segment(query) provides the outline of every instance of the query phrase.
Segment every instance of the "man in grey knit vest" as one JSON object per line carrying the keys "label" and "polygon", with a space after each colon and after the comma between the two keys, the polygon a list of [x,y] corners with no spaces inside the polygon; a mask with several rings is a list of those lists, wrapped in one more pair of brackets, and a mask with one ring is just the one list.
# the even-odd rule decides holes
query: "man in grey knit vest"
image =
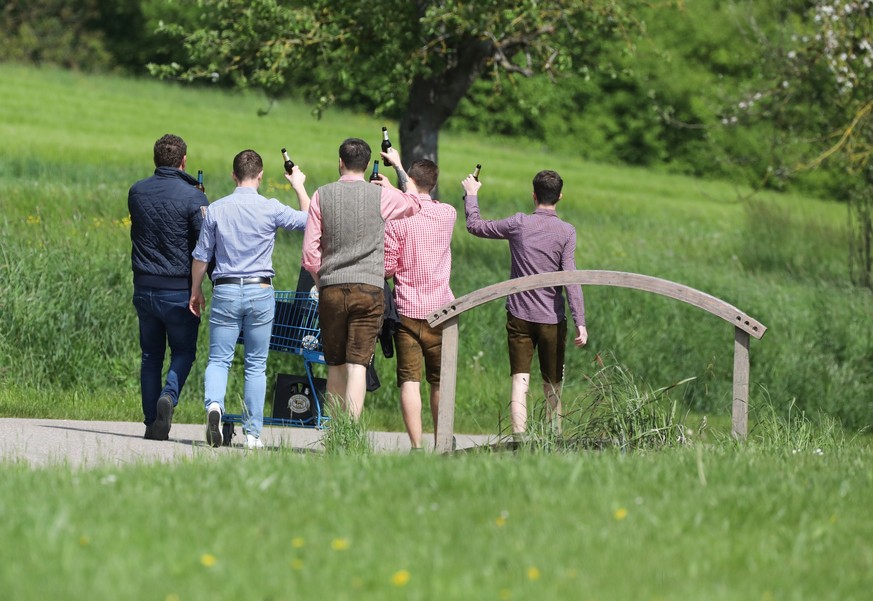
{"label": "man in grey knit vest", "polygon": [[[329,400],[335,401],[355,419],[361,417],[366,391],[366,367],[372,358],[384,311],[384,226],[386,220],[403,218],[416,214],[421,207],[417,192],[411,184],[406,192],[366,182],[364,175],[370,163],[371,149],[364,140],[349,137],[339,147],[339,180],[319,188],[312,197],[303,241],[302,266],[313,275],[319,290],[319,309],[321,336],[328,371],[327,390]],[[399,153],[393,148],[386,154],[393,163],[400,164]]]}

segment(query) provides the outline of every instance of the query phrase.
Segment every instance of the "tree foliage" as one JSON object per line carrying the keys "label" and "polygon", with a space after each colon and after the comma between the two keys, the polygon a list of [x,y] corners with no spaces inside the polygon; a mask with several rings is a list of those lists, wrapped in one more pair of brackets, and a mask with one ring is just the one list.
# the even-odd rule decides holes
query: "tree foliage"
{"label": "tree foliage", "polygon": [[765,118],[783,125],[785,144],[780,144],[775,155],[790,158],[781,177],[793,177],[797,174],[827,168],[842,175],[839,191],[848,204],[853,235],[851,257],[853,272],[858,283],[873,288],[873,221],[873,164],[870,159],[873,154],[873,0],[820,0],[809,4],[801,3],[785,24],[783,43],[775,46],[768,56],[768,78],[754,94],[737,105],[739,110],[747,113],[750,121]]}
{"label": "tree foliage", "polygon": [[150,66],[155,75],[193,80],[229,81],[232,86],[261,88],[274,98],[297,90],[316,103],[317,111],[336,103],[360,107],[400,119],[400,141],[405,160],[423,157],[436,158],[438,132],[473,85],[487,71],[525,75],[578,73],[597,64],[604,38],[633,28],[632,9],[639,3],[608,0],[556,0],[544,4],[535,0],[483,0],[475,3],[457,0],[386,0],[378,4],[356,1],[337,3],[327,0],[280,2],[273,0],[200,0],[202,14],[195,28],[167,23],[162,30],[183,39],[188,61]]}

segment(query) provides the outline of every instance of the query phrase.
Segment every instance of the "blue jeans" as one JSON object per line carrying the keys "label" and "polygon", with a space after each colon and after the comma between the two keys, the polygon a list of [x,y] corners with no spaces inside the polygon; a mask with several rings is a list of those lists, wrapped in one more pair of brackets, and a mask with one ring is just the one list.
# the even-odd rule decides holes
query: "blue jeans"
{"label": "blue jeans", "polygon": [[[133,303],[138,315],[141,352],[141,399],[145,425],[150,425],[155,421],[157,400],[164,394],[169,394],[175,407],[195,359],[200,318],[192,314],[188,308],[190,290],[174,290],[142,287],[134,285]],[[161,379],[167,344],[172,352],[165,382]]]}
{"label": "blue jeans", "polygon": [[209,359],[205,374],[205,407],[217,402],[224,413],[228,374],[234,355],[235,348],[240,332],[244,332],[244,395],[245,413],[243,421],[243,432],[259,437],[263,426],[263,413],[266,391],[266,366],[275,308],[273,287],[254,285],[218,285],[213,290],[209,320],[210,328]]}

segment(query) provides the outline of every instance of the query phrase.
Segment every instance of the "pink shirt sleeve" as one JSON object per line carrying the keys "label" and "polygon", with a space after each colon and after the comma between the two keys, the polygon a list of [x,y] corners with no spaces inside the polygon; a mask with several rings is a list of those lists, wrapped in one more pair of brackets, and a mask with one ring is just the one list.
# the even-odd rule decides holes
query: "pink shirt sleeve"
{"label": "pink shirt sleeve", "polygon": [[304,232],[302,251],[302,267],[314,275],[317,275],[320,268],[322,255],[321,251],[322,219],[318,191],[316,191],[312,196],[310,204],[307,223]]}
{"label": "pink shirt sleeve", "polygon": [[383,188],[381,194],[381,212],[383,219],[387,220],[404,218],[414,215],[421,210],[421,203],[418,194],[405,193],[395,188]]}

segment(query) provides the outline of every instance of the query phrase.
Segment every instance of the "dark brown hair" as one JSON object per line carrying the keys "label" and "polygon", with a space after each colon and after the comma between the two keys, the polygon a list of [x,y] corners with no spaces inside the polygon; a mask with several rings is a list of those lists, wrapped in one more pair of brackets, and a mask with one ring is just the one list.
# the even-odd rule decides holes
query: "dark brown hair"
{"label": "dark brown hair", "polygon": [[420,159],[413,162],[408,172],[408,176],[415,184],[419,192],[429,194],[437,184],[439,173],[438,166],[432,161],[428,159]]}
{"label": "dark brown hair", "polygon": [[339,149],[339,156],[346,168],[355,172],[364,172],[369,165],[371,154],[371,148],[364,140],[357,138],[349,138],[344,140]]}
{"label": "dark brown hair", "polygon": [[249,149],[241,152],[234,158],[233,165],[233,172],[237,180],[241,181],[250,180],[256,178],[263,169],[263,161],[259,154],[253,150]]}
{"label": "dark brown hair", "polygon": [[181,137],[171,134],[166,134],[155,142],[154,149],[154,163],[156,167],[167,167],[180,168],[183,159],[187,153],[187,145]]}
{"label": "dark brown hair", "polygon": [[555,205],[560,198],[563,186],[563,180],[557,172],[550,170],[543,170],[536,174],[533,180],[533,189],[538,204],[547,205]]}

